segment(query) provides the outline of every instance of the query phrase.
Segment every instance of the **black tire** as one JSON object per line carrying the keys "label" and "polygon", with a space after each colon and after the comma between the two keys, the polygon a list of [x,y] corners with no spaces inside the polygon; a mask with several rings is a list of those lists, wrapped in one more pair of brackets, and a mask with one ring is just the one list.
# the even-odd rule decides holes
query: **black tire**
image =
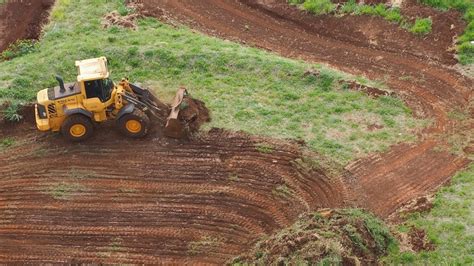
{"label": "black tire", "polygon": [[[117,123],[118,128],[121,133],[128,137],[135,138],[139,138],[145,136],[148,132],[150,125],[150,120],[148,116],[142,111],[136,108],[132,113],[126,114],[119,119]],[[138,124],[140,125],[138,128]]]}
{"label": "black tire", "polygon": [[[78,114],[72,115],[66,118],[61,127],[61,133],[69,140],[74,142],[78,142],[83,141],[91,137],[93,133],[94,129],[93,123],[92,123],[91,119],[83,115]],[[84,132],[80,132],[83,128]],[[79,130],[75,129],[78,128]]]}

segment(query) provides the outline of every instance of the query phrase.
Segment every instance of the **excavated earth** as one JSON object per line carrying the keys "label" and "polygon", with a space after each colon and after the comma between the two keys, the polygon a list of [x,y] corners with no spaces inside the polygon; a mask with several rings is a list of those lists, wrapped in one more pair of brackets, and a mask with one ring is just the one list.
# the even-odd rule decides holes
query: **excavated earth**
{"label": "excavated earth", "polygon": [[0,52],[7,48],[12,43],[20,39],[37,39],[40,35],[42,26],[48,19],[49,10],[54,3],[54,0],[9,0],[4,4],[0,4]]}
{"label": "excavated earth", "polygon": [[400,144],[393,146],[389,151],[356,161],[346,166],[342,175],[334,175],[322,169],[309,167],[301,158],[309,156],[298,143],[250,136],[243,133],[232,133],[216,129],[190,140],[182,141],[159,138],[159,132],[153,132],[143,140],[126,140],[106,124],[91,141],[80,144],[68,144],[60,136],[36,133],[30,110],[25,112],[25,120],[21,125],[0,124],[0,136],[15,138],[16,142],[10,147],[0,147],[0,259],[1,263],[27,261],[33,262],[146,263],[205,263],[220,264],[250,248],[261,235],[269,234],[294,222],[302,212],[328,207],[362,206],[385,218],[412,200],[432,192],[448,181],[454,173],[469,163],[467,159],[452,154],[444,148],[444,139],[457,133],[461,127],[447,115],[454,108],[467,109],[472,98],[473,81],[459,74],[450,67],[454,62],[451,46],[452,37],[461,31],[462,23],[453,12],[436,13],[441,21],[448,20],[454,27],[435,29],[426,39],[415,38],[383,20],[367,17],[315,17],[288,6],[285,1],[177,0],[143,0],[142,14],[155,16],[167,22],[181,22],[212,35],[267,49],[289,57],[324,63],[351,73],[364,75],[373,79],[385,79],[390,88],[404,99],[417,116],[433,118],[434,124],[423,133],[417,145]]}

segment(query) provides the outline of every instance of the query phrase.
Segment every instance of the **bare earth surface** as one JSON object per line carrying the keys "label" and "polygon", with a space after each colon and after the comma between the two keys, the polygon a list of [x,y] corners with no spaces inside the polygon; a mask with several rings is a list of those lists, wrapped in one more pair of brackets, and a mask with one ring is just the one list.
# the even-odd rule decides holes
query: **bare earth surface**
{"label": "bare earth surface", "polygon": [[[403,97],[418,116],[434,118],[434,125],[426,130],[416,145],[399,144],[386,152],[353,162],[346,167],[343,176],[334,176],[321,169],[311,169],[301,162],[302,153],[300,144],[254,137],[244,134],[214,130],[192,141],[179,141],[157,138],[156,131],[144,140],[126,140],[111,130],[103,129],[89,142],[72,145],[53,135],[43,135],[36,132],[31,118],[19,126],[1,125],[0,133],[5,136],[15,136],[20,143],[0,153],[0,222],[0,261],[128,263],[150,263],[158,261],[178,264],[199,262],[220,264],[250,248],[256,239],[294,222],[302,212],[327,207],[362,206],[385,218],[408,201],[431,192],[449,180],[454,173],[469,163],[467,159],[453,155],[443,148],[445,136],[456,134],[461,128],[447,116],[453,108],[467,109],[472,96],[473,81],[462,76],[449,67],[453,62],[448,41],[431,47],[428,40],[417,40],[388,24],[386,32],[377,31],[382,20],[352,17],[344,17],[339,20],[329,17],[317,18],[286,6],[284,1],[176,0],[145,0],[143,12],[165,20],[183,22],[206,33],[274,51],[285,56],[325,63],[351,73],[364,75],[373,79],[385,79],[390,88]],[[455,33],[441,31],[433,33],[450,37]],[[263,143],[274,148],[266,151],[258,148]],[[392,32],[394,37],[388,39],[387,32]],[[458,19],[453,18],[453,23],[460,23]]]}
{"label": "bare earth surface", "polygon": [[48,17],[48,11],[54,2],[53,0],[18,1],[7,1],[8,3],[0,5],[0,52],[9,47],[7,46],[19,39],[37,39],[41,31],[42,24],[45,23]]}

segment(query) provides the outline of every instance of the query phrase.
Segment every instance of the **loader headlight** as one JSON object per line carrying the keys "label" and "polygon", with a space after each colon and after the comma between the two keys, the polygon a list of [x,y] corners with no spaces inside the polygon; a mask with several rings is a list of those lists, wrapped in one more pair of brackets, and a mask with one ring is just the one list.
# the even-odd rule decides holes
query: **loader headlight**
{"label": "loader headlight", "polygon": [[38,115],[41,119],[45,119],[47,118],[47,114],[46,109],[44,105],[37,104],[37,107]]}

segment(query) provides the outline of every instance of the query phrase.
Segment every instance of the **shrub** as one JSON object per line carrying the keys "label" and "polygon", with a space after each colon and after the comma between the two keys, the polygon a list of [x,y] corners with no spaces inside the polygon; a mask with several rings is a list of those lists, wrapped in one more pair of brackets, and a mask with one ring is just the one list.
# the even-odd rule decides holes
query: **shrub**
{"label": "shrub", "polygon": [[390,8],[386,14],[385,18],[389,21],[393,22],[400,23],[404,20],[402,15],[401,14],[399,9],[397,8]]}
{"label": "shrub", "polygon": [[358,8],[358,4],[354,1],[356,0],[350,0],[344,4],[340,9],[339,12],[343,14],[351,13],[355,13],[356,12]]}
{"label": "shrub", "polygon": [[326,14],[334,11],[336,6],[336,5],[331,2],[330,0],[308,0],[304,2],[303,7],[310,12],[318,15],[322,14]]}
{"label": "shrub", "polygon": [[5,120],[12,122],[19,122],[23,117],[19,114],[18,113],[20,106],[19,104],[11,104],[4,110],[3,111],[3,116]]}
{"label": "shrub", "polygon": [[425,35],[431,32],[432,28],[432,22],[431,18],[421,18],[423,19],[417,18],[413,26],[410,27],[409,31],[415,34],[420,35]]}

